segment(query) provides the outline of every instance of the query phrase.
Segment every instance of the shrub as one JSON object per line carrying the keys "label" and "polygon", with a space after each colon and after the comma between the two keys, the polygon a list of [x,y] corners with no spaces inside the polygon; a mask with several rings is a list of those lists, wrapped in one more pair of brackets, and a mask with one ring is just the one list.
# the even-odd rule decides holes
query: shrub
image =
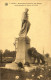
{"label": "shrub", "polygon": [[23,68],[23,65],[20,61],[18,64],[19,67]]}
{"label": "shrub", "polygon": [[30,63],[28,62],[26,62],[25,65],[30,66]]}

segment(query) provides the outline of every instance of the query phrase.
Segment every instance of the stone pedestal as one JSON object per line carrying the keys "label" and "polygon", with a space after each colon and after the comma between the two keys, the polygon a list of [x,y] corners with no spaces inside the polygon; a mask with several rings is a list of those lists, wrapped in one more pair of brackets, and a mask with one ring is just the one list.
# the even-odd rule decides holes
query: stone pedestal
{"label": "stone pedestal", "polygon": [[30,47],[30,41],[29,37],[25,36],[27,37],[19,37],[18,40],[18,45],[17,49],[15,62],[17,63],[22,62],[24,64],[26,62],[32,63],[31,62],[31,60],[28,54],[28,52],[27,52]]}
{"label": "stone pedestal", "polygon": [[24,64],[27,62],[32,63],[32,59],[30,58],[28,54],[28,50],[30,47],[30,41],[29,37],[25,36],[27,37],[21,37],[17,38],[18,42],[17,44],[16,57],[15,61],[11,63],[6,64],[5,67],[6,68],[10,69],[14,69],[14,70],[18,69],[18,67],[17,63],[22,62]]}
{"label": "stone pedestal", "polygon": [[5,68],[14,70],[18,70],[19,69],[18,65],[14,62],[10,63],[7,63],[5,66]]}

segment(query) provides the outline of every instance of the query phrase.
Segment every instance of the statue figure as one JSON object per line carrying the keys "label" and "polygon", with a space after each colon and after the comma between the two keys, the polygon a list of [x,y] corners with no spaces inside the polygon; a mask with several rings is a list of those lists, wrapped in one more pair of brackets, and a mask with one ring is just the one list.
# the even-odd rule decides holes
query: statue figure
{"label": "statue figure", "polygon": [[32,47],[28,49],[28,52],[29,56],[34,58],[34,63],[35,63],[37,59],[37,64],[39,64],[41,60],[42,64],[45,64],[45,59],[43,55],[41,53],[37,52],[36,48]]}
{"label": "statue figure", "polygon": [[19,34],[20,37],[26,37],[27,34],[29,30],[30,26],[30,22],[28,20],[28,13],[29,9],[26,8],[24,13],[23,14],[22,24],[20,33]]}

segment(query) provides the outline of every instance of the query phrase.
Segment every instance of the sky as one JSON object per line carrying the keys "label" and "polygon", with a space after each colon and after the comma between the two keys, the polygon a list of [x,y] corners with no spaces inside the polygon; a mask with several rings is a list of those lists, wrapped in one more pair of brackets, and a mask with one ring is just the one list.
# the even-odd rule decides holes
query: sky
{"label": "sky", "polygon": [[[41,3],[37,5],[39,6],[33,5],[35,6],[13,6],[16,5],[11,3],[15,3],[19,2],[18,0],[17,2],[14,0],[15,1],[10,0],[12,1],[8,0],[10,1],[2,0],[4,1],[0,1],[0,50],[1,48],[4,52],[5,49],[11,50],[9,51],[15,50],[15,47],[13,43],[15,42],[15,38],[18,38],[19,37],[19,33],[21,29],[22,17],[22,15],[25,10],[25,8],[28,8],[29,10],[28,15],[29,13],[29,20],[31,24],[30,29],[27,35],[31,40],[31,42],[30,40],[31,47],[35,47],[36,48],[38,52],[43,53],[43,49],[44,49],[44,53],[49,53],[51,57],[51,43],[50,45],[51,41],[51,34],[50,36],[51,32],[51,29],[50,24],[51,26],[50,20],[50,16],[51,12],[50,9],[50,5],[51,1],[45,1],[47,0],[43,1],[38,1],[40,2],[36,1],[33,2],[33,0],[32,1],[30,0],[31,1],[28,0],[29,2],[30,3],[33,3],[31,2],[38,4],[36,3]],[[23,3],[28,3],[27,1],[27,0],[25,1],[21,2],[23,1],[20,0],[20,3],[22,2],[22,3],[25,2]],[[5,3],[8,3],[8,6],[5,6]]]}

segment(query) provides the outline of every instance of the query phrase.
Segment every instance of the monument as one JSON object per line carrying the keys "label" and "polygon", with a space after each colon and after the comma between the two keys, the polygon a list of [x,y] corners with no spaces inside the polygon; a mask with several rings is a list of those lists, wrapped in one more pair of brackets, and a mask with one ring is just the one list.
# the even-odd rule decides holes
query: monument
{"label": "monument", "polygon": [[16,40],[18,40],[17,49],[15,62],[17,63],[22,62],[24,65],[25,62],[29,62],[30,64],[30,60],[31,62],[29,55],[28,57],[28,52],[27,52],[30,47],[30,39],[27,35],[28,32],[30,28],[30,22],[28,20],[28,9],[25,9],[25,11],[23,15],[22,23],[21,28],[19,35],[19,38]]}
{"label": "monument", "polygon": [[28,13],[29,9],[26,8],[24,14],[23,12],[23,16],[21,28],[19,35],[19,37],[17,39],[17,43],[14,45],[17,45],[16,56],[15,61],[14,62],[10,64],[6,64],[7,69],[8,68],[17,69],[17,63],[21,62],[21,63],[25,64],[26,62],[33,63],[30,61],[32,61],[28,54],[28,50],[30,47],[30,39],[27,35],[28,32],[30,28],[30,23],[28,19]]}

